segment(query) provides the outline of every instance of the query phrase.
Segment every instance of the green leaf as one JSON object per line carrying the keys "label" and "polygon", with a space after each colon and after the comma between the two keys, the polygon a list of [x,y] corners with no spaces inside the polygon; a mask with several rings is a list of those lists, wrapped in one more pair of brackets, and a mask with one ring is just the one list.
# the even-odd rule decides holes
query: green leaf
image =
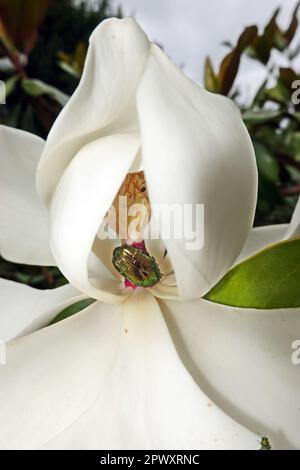
{"label": "green leaf", "polygon": [[257,253],[231,269],[205,297],[206,299],[217,303],[244,308],[268,309],[291,308],[300,307],[300,239],[295,239],[282,242],[271,246]]}
{"label": "green leaf", "polygon": [[277,183],[279,178],[279,164],[277,160],[275,160],[273,156],[269,151],[267,147],[259,142],[253,142],[255,151],[258,169],[260,174],[266,179],[274,183]]}
{"label": "green leaf", "polygon": [[276,49],[281,52],[285,51],[292,41],[296,33],[298,26],[298,22],[297,15],[299,7],[299,2],[298,2],[293,12],[290,23],[286,31],[282,31],[277,22],[277,18],[281,8],[276,9],[270,20],[264,29],[263,33],[257,37],[255,41],[247,48],[246,52],[249,56],[258,60],[264,64],[268,63],[270,58],[272,49]]}
{"label": "green leaf", "polygon": [[264,103],[265,99],[265,91],[268,81],[266,78],[259,87],[253,99],[251,106],[251,108],[258,104]]}
{"label": "green leaf", "polygon": [[274,101],[278,103],[285,104],[289,103],[291,99],[291,89],[287,88],[283,81],[279,79],[277,83],[274,87],[270,89],[266,89],[265,92],[266,98],[272,101]]}
{"label": "green leaf", "polygon": [[66,63],[62,61],[59,61],[58,64],[59,66],[63,71],[77,79],[80,79],[80,73],[73,67],[69,64]]}
{"label": "green leaf", "polygon": [[204,77],[204,81],[205,87],[208,91],[216,93],[220,90],[219,89],[218,79],[213,69],[213,67],[211,61],[209,57],[207,57],[205,62]]}
{"label": "green leaf", "polygon": [[263,204],[267,210],[267,213],[270,213],[276,206],[276,205],[280,204],[281,199],[278,186],[269,180],[264,178],[261,174],[259,174],[258,189],[258,198]]}
{"label": "green leaf", "polygon": [[299,160],[300,156],[300,132],[298,131],[296,132],[290,132],[287,136],[286,141],[286,145],[288,149],[290,155],[296,159],[297,160]]}
{"label": "green leaf", "polygon": [[18,81],[19,81],[20,77],[20,75],[18,74],[12,76],[5,81],[6,97],[10,96],[13,92],[14,91]]}
{"label": "green leaf", "polygon": [[279,118],[284,114],[284,111],[280,110],[248,110],[243,113],[243,120],[247,123],[252,124],[261,124],[265,122],[277,120]]}
{"label": "green leaf", "polygon": [[51,321],[50,325],[54,324],[63,320],[77,313],[91,305],[91,304],[95,302],[95,300],[93,299],[84,299],[66,308],[61,312]]}
{"label": "green leaf", "polygon": [[67,103],[69,96],[52,86],[45,83],[40,80],[36,79],[23,79],[21,83],[22,83],[22,87],[27,94],[34,97],[40,97],[38,96],[46,95],[53,99],[63,107]]}
{"label": "green leaf", "polygon": [[272,48],[275,46],[275,35],[278,34],[279,29],[277,23],[277,17],[281,9],[277,8],[268,23],[265,27],[262,35],[258,36],[254,42],[254,43],[249,46],[246,51],[250,57],[257,59],[263,63],[263,64],[267,64],[270,58]]}

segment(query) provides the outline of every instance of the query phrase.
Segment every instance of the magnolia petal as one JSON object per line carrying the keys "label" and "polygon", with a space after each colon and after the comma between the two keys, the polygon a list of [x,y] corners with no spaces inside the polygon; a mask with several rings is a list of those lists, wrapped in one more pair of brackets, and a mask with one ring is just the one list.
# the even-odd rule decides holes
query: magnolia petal
{"label": "magnolia petal", "polygon": [[165,258],[166,250],[165,246],[164,241],[158,238],[157,239],[153,238],[150,238],[145,240],[146,248],[150,255],[154,257],[156,261],[159,265],[161,267]]}
{"label": "magnolia petal", "polygon": [[106,268],[106,267],[101,260],[94,252],[90,252],[88,259],[87,265],[88,265],[88,276],[96,279],[100,277],[101,278],[107,278],[112,280],[116,279],[112,272]]}
{"label": "magnolia petal", "polygon": [[122,448],[257,448],[255,436],[228,417],[203,394],[182,365],[173,345],[156,300],[144,290],[137,290],[127,303],[115,306],[98,302],[66,320],[7,344],[7,365],[0,368],[0,449],[65,448],[81,449]]}
{"label": "magnolia petal", "polygon": [[184,363],[195,379],[215,402],[239,422],[258,434],[266,434],[277,449],[286,449],[299,448],[300,444],[299,424],[300,420],[300,366],[292,364],[292,342],[299,339],[300,329],[300,309],[278,310],[259,310],[241,309],[215,304],[201,299],[195,301],[180,303],[176,302],[160,301],[160,305],[164,313],[179,354]]}
{"label": "magnolia petal", "polygon": [[[228,98],[211,94],[200,88],[186,77],[172,64],[157,46],[152,45],[152,50],[145,73],[138,88],[137,103],[141,132],[144,169],[151,203],[172,205],[176,203],[181,207],[185,204],[204,204],[204,245],[202,249],[188,249],[187,245],[190,241],[185,233],[180,239],[165,239],[165,243],[174,268],[181,296],[185,298],[199,297],[218,281],[234,262],[241,250],[251,229],[256,202],[257,180],[257,173],[254,153],[250,138],[242,121],[239,111]],[[201,220],[196,229],[200,235],[203,227]],[[158,208],[154,207],[152,211],[153,216],[158,218]]]}
{"label": "magnolia petal", "polygon": [[50,207],[51,247],[59,267],[70,283],[89,296],[103,301],[116,303],[124,301],[128,293],[122,286],[119,281],[100,277],[92,282],[88,275],[88,259],[99,227],[131,165],[139,149],[140,143],[138,135],[133,133],[109,136],[93,141],[84,147],[80,151],[68,166],[61,180],[55,193]]}
{"label": "magnolia petal", "polygon": [[245,259],[272,244],[282,241],[285,237],[288,225],[284,224],[275,225],[258,227],[251,230],[250,234],[246,243],[235,264],[239,263]]}
{"label": "magnolia petal", "polygon": [[121,20],[113,18],[102,22],[94,31],[91,38],[82,78],[77,89],[55,122],[50,132],[38,171],[38,185],[40,193],[45,201],[49,203],[55,188],[63,172],[70,161],[84,145],[102,136],[137,129],[137,122],[135,104],[135,96],[137,85],[145,67],[149,52],[149,42],[143,31],[132,18]]}
{"label": "magnolia petal", "polygon": [[112,239],[108,237],[107,238],[99,239],[97,236],[94,241],[92,249],[94,254],[106,268],[110,273],[111,278],[116,279],[123,280],[122,276],[117,272],[112,263],[113,250],[122,243],[118,238]]}
{"label": "magnolia petal", "polygon": [[[76,421],[42,448],[52,449],[145,449],[244,448],[257,448],[256,437],[227,416],[208,399],[195,384],[193,380],[182,365],[175,350],[156,300],[144,291],[137,289],[134,294],[126,303],[119,307],[124,320],[114,361],[110,366],[110,374],[106,378],[96,400]],[[99,336],[97,344],[103,342],[102,331],[98,328]],[[103,305],[98,304],[98,316],[101,318]],[[74,388],[72,396],[78,394]],[[104,367],[99,360],[98,367]],[[111,361],[108,356],[104,361]]]}
{"label": "magnolia petal", "polygon": [[14,262],[35,265],[56,265],[49,246],[47,212],[38,197],[35,185],[35,174],[39,159],[44,147],[44,140],[32,134],[19,130],[0,125],[0,145],[1,149],[0,156],[0,252],[3,257]]}
{"label": "magnolia petal", "polygon": [[295,208],[290,224],[287,230],[286,237],[287,238],[300,237],[300,196],[299,198]]}
{"label": "magnolia petal", "polygon": [[86,297],[70,285],[66,285],[59,288],[47,290],[40,290],[32,288],[26,285],[6,280],[0,279],[0,341],[8,341],[19,336],[30,333],[49,324],[50,321],[61,311],[68,306]]}
{"label": "magnolia petal", "polygon": [[171,300],[180,300],[178,290],[175,283],[174,284],[173,276],[170,276],[170,279],[168,279],[169,275],[167,278],[160,281],[159,283],[148,289],[151,294],[155,297],[162,299]]}
{"label": "magnolia petal", "polygon": [[165,276],[161,279],[160,284],[165,286],[176,287],[176,278],[174,274],[175,273],[171,273]]}
{"label": "magnolia petal", "polygon": [[94,403],[109,378],[118,346],[123,319],[121,308],[111,305],[101,303],[101,312],[97,303],[63,321],[8,343],[6,349],[7,364],[0,367],[0,449],[38,449],[48,441],[66,429]]}
{"label": "magnolia petal", "polygon": [[158,238],[154,238],[152,239],[150,238],[146,240],[146,247],[150,255],[154,257],[159,266],[161,271],[165,276],[169,276],[170,272],[174,272],[171,262],[166,249],[164,241]]}

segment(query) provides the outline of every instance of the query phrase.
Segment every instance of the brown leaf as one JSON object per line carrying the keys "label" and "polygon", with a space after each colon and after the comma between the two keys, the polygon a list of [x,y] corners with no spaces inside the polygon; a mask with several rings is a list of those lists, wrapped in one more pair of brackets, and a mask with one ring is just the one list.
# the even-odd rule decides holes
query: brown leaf
{"label": "brown leaf", "polygon": [[0,19],[5,33],[19,50],[28,54],[33,48],[37,38],[37,31],[45,16],[49,4],[49,0],[0,0]]}
{"label": "brown leaf", "polygon": [[241,56],[245,49],[251,45],[256,38],[258,31],[257,26],[253,25],[246,28],[240,36],[236,46],[230,53],[225,56],[221,63],[218,77],[219,83],[219,92],[222,94],[227,95],[232,87],[238,71]]}
{"label": "brown leaf", "polygon": [[280,11],[280,8],[277,8],[268,23],[265,27],[262,35],[258,36],[251,46],[251,56],[261,61],[262,63],[267,64],[270,58],[271,50],[275,45],[275,35],[281,34],[277,24],[277,17]]}
{"label": "brown leaf", "polygon": [[295,35],[298,25],[298,17],[297,19],[298,11],[300,6],[300,2],[299,1],[296,5],[292,15],[292,18],[288,28],[287,29],[284,33],[284,37],[288,45],[291,43]]}
{"label": "brown leaf", "polygon": [[280,68],[279,71],[279,76],[281,80],[286,86],[287,88],[291,89],[292,84],[294,81],[299,79],[299,77],[296,72],[292,69],[287,67],[288,68]]}

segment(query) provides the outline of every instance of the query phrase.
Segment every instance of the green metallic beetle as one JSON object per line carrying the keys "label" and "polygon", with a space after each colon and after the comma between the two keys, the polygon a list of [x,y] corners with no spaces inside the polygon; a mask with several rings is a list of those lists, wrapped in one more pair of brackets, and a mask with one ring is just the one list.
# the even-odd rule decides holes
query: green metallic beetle
{"label": "green metallic beetle", "polygon": [[268,440],[267,436],[263,436],[261,439],[260,443],[261,447],[260,450],[271,450],[272,448],[270,444],[269,439]]}
{"label": "green metallic beetle", "polygon": [[114,248],[112,261],[115,268],[126,280],[130,281],[133,285],[143,287],[151,287],[158,283],[162,276],[159,268],[154,258],[140,249],[129,245],[125,245]]}

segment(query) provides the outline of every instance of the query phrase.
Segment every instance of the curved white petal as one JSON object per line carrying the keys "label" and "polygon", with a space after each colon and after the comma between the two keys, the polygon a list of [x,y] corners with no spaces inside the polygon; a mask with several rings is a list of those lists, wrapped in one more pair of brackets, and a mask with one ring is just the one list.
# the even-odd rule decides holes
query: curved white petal
{"label": "curved white petal", "polygon": [[69,284],[59,288],[47,290],[40,290],[32,288],[26,285],[6,280],[0,279],[0,341],[8,341],[19,336],[30,333],[49,324],[54,317],[66,307],[86,297]]}
{"label": "curved white petal", "polygon": [[293,214],[292,219],[286,233],[286,238],[300,237],[300,195]]}
{"label": "curved white petal", "polygon": [[178,351],[183,361],[195,379],[212,399],[239,422],[258,434],[266,434],[277,449],[291,449],[300,447],[299,425],[300,421],[300,365],[292,364],[293,341],[300,339],[300,309],[258,311],[254,310],[233,308],[212,303],[202,300],[181,303],[177,302],[159,301],[164,313]]}
{"label": "curved white petal", "polygon": [[153,256],[158,264],[162,273],[166,276],[169,276],[170,273],[174,271],[171,262],[170,258],[166,250],[165,244],[163,240],[158,238],[149,238],[145,240],[147,250],[151,256]]}
{"label": "curved white petal", "polygon": [[122,243],[117,237],[113,239],[109,237],[100,239],[96,236],[92,247],[92,251],[95,256],[100,262],[102,266],[105,266],[106,270],[110,273],[110,277],[113,279],[123,280],[122,276],[117,272],[112,263],[112,257],[114,249]]}
{"label": "curved white petal", "polygon": [[173,345],[156,300],[146,292],[138,289],[127,303],[115,306],[97,302],[84,311],[64,321],[9,344],[7,353],[8,361],[6,366],[0,369],[0,448],[103,449],[184,449],[219,448],[254,449],[258,447],[256,437],[226,415],[203,394],[181,363]]}
{"label": "curved white petal", "polygon": [[45,446],[49,448],[149,448],[154,449],[183,448],[256,448],[256,437],[234,422],[219,409],[203,394],[183,367],[176,353],[157,303],[146,291],[137,290],[127,303],[122,305],[123,322],[118,349],[110,375],[96,401],[75,423]]}
{"label": "curved white petal", "polygon": [[128,294],[119,281],[100,277],[92,281],[88,276],[87,261],[90,253],[99,227],[131,165],[138,151],[140,145],[139,136],[135,132],[105,137],[94,141],[83,147],[68,166],[61,180],[55,193],[50,207],[51,247],[59,268],[71,283],[91,297],[108,302],[122,302]]}
{"label": "curved white petal", "polygon": [[66,429],[95,401],[108,379],[118,347],[123,316],[120,308],[106,304],[101,304],[101,313],[98,305],[94,304],[87,309],[60,322],[7,344],[6,353],[7,364],[0,367],[0,449],[38,449],[50,439]]}
{"label": "curved white petal", "polygon": [[48,232],[48,223],[47,212],[38,197],[35,184],[35,174],[39,159],[44,147],[44,142],[41,138],[23,131],[0,125],[0,251],[2,256],[11,261],[19,263],[42,265],[56,265],[50,250]]}
{"label": "curved white petal", "polygon": [[157,303],[150,295],[138,290],[122,307],[124,317],[123,330],[113,368],[103,391],[92,407],[72,426],[47,444],[46,448],[60,448],[127,449],[148,448],[152,449],[237,448],[256,448],[256,437],[235,423],[211,402],[197,387],[182,365],[176,353]]}
{"label": "curved white petal", "polygon": [[149,292],[153,295],[159,299],[174,300],[180,300],[178,290],[176,286],[174,285],[168,285],[166,281],[166,283],[164,283],[162,281],[160,282],[154,286],[149,288]]}
{"label": "curved white petal", "polygon": [[[151,204],[204,204],[204,245],[202,249],[189,249],[186,245],[189,241],[185,232],[181,239],[166,239],[165,244],[174,267],[180,293],[183,298],[201,297],[227,271],[239,254],[247,238],[252,225],[256,202],[257,180],[257,173],[254,153],[251,141],[237,108],[227,98],[212,94],[200,88],[186,77],[167,58],[157,46],[152,45],[152,50],[145,73],[139,87],[137,97],[138,112],[141,130],[144,168]],[[197,227],[200,235],[203,227],[201,219]],[[153,208],[153,215],[157,214],[157,208]]]}
{"label": "curved white petal", "polygon": [[[92,251],[89,255],[87,265],[88,273],[89,277],[94,278],[107,278],[112,280],[116,280],[116,276],[114,276],[113,269],[111,271],[108,269],[106,267],[98,256]],[[111,262],[111,257],[110,260]]]}
{"label": "curved white petal", "polygon": [[102,136],[129,130],[136,130],[137,126],[135,99],[136,88],[141,75],[145,67],[149,52],[149,42],[143,31],[132,18],[121,20],[113,18],[102,22],[95,30],[92,35],[82,78],[78,87],[52,127],[46,145],[38,170],[38,185],[40,193],[45,201],[49,203],[54,190],[65,168],[78,151],[89,142]]}
{"label": "curved white petal", "polygon": [[250,233],[246,243],[237,260],[235,264],[240,262],[254,254],[259,251],[272,244],[282,241],[285,237],[288,225],[284,224],[275,225],[258,227],[252,229]]}

